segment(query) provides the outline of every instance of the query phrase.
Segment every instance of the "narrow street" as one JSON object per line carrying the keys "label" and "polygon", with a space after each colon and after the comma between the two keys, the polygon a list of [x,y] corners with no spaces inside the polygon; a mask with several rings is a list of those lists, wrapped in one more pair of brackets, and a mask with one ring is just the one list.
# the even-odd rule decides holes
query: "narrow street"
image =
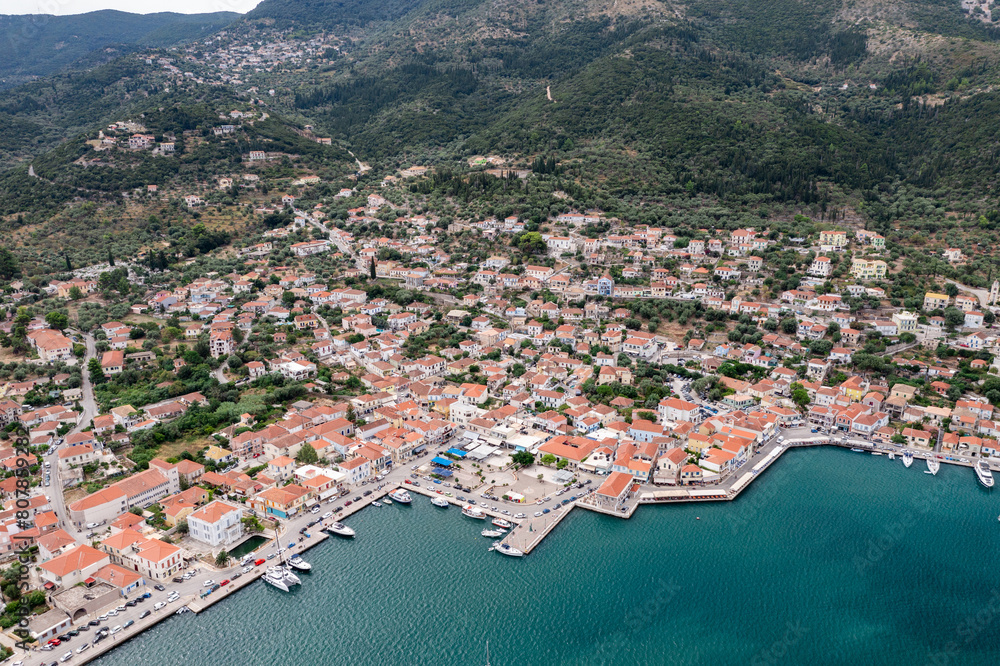
{"label": "narrow street", "polygon": [[[91,424],[98,411],[88,366],[90,360],[96,357],[96,342],[91,334],[82,334],[87,352],[81,364],[82,368],[82,389],[80,421],[68,434],[74,434],[82,431]],[[76,530],[69,520],[64,500],[62,480],[60,474],[58,454],[58,446],[51,456],[44,457],[44,461],[50,463],[51,477],[51,484],[46,493],[49,498],[49,502],[66,532],[79,541],[83,537],[83,533]]]}

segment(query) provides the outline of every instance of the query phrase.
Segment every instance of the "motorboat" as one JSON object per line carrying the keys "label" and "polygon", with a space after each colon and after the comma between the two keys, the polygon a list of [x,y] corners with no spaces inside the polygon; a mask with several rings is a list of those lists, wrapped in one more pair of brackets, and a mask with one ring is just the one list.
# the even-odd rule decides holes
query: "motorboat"
{"label": "motorboat", "polygon": [[508,544],[504,543],[500,543],[496,545],[495,550],[500,553],[506,555],[514,557],[524,557],[524,552]]}
{"label": "motorboat", "polygon": [[860,448],[855,448],[857,447],[849,449],[853,452],[864,452],[864,450]]}
{"label": "motorboat", "polygon": [[288,593],[289,588],[284,579],[283,575],[280,571],[272,570],[275,568],[269,568],[262,578],[266,583]]}
{"label": "motorboat", "polygon": [[889,461],[890,460],[895,460],[895,453],[890,451],[888,454]]}
{"label": "motorboat", "polygon": [[492,524],[500,528],[506,529],[510,529],[512,527],[512,523],[500,517],[496,517],[492,519]]}
{"label": "motorboat", "polygon": [[487,528],[487,529],[482,530],[481,535],[485,537],[494,538],[502,537],[506,533],[502,530],[496,530]]}
{"label": "motorboat", "polygon": [[329,533],[344,537],[354,537],[356,533],[353,529],[339,522],[335,522],[326,528]]}
{"label": "motorboat", "polygon": [[383,504],[387,505],[391,505],[393,503],[392,502],[388,497],[384,497],[382,500]]}
{"label": "motorboat", "polygon": [[462,514],[468,517],[480,520],[484,520],[486,518],[486,514],[484,512],[472,505],[468,505],[462,508]]}
{"label": "motorboat", "polygon": [[987,462],[983,460],[979,460],[975,466],[975,470],[980,483],[987,488],[992,488],[995,482],[990,468]]}
{"label": "motorboat", "polygon": [[908,451],[904,451],[902,455],[903,459],[903,463],[905,467],[909,468],[912,464],[914,459],[912,452]]}
{"label": "motorboat", "polygon": [[398,488],[388,495],[394,501],[404,504],[409,504],[412,502],[412,498],[409,493],[405,490],[401,488]]}
{"label": "motorboat", "polygon": [[441,497],[435,497],[431,499],[431,503],[435,506],[443,508],[449,508],[449,502]]}
{"label": "motorboat", "polygon": [[373,501],[371,504],[372,506],[377,507],[381,507],[382,505],[381,503],[377,501]]}
{"label": "motorboat", "polygon": [[932,475],[936,475],[940,468],[940,463],[938,460],[930,458],[926,458],[927,473]]}
{"label": "motorboat", "polygon": [[876,456],[882,456],[883,454],[882,452],[874,451],[871,454],[871,455]]}
{"label": "motorboat", "polygon": [[312,567],[311,564],[302,559],[299,554],[294,554],[287,562],[289,566],[297,570],[302,571],[311,571]]}

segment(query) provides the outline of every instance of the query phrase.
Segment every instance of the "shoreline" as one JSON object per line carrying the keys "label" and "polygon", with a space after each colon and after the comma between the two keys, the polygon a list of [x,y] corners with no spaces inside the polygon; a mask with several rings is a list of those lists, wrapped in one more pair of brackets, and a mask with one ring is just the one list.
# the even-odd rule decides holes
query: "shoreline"
{"label": "shoreline", "polygon": [[[497,541],[510,543],[529,555],[576,507],[628,520],[641,505],[733,501],[789,449],[829,446],[846,449],[858,448],[870,456],[872,452],[887,453],[889,449],[898,455],[910,450],[915,459],[935,458],[942,462],[972,469],[976,463],[948,459],[942,454],[905,448],[880,449],[866,441],[839,441],[824,437],[791,440],[779,443],[764,453],[752,470],[739,474],[739,469],[727,479],[728,487],[718,486],[713,491],[701,486],[670,486],[660,490],[646,491],[633,498],[625,513],[586,503],[587,495],[565,505],[559,505],[543,516],[518,519],[480,503],[475,504],[486,516],[503,518],[513,524],[511,530]],[[324,530],[329,521],[343,521],[398,488],[430,498],[441,498],[460,508],[467,503],[425,487],[408,484],[387,483],[333,517],[316,524],[308,538],[287,549],[283,555],[302,554],[331,538]],[[260,579],[269,565],[269,560],[204,598],[191,594],[182,596],[179,601],[193,613],[199,614]],[[177,613],[176,609],[167,612],[156,612],[132,625],[130,632],[119,641],[112,637],[80,654],[75,652],[71,664],[85,664],[103,656]],[[48,655],[57,660],[58,648],[42,659],[42,664],[48,663]],[[20,657],[26,660],[39,654],[39,649]],[[541,505],[523,505],[526,515],[529,507]],[[297,516],[301,518],[310,515],[307,511]],[[536,521],[541,523],[540,529],[535,530]],[[754,461],[752,456],[742,467]],[[277,542],[280,546],[281,536],[276,536]]]}

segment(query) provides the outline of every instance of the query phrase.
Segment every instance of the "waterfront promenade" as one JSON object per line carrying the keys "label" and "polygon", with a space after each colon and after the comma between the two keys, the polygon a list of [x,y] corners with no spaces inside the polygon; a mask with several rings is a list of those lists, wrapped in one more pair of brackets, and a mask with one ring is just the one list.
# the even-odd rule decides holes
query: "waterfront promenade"
{"label": "waterfront promenade", "polygon": [[[888,447],[880,449],[865,441],[834,437],[806,431],[779,443],[775,436],[756,449],[753,455],[720,483],[707,486],[642,486],[627,500],[625,512],[598,507],[589,503],[587,492],[580,491],[576,500],[564,505],[557,501],[550,504],[516,504],[498,500],[487,503],[477,499],[477,507],[490,517],[501,517],[513,523],[515,527],[501,540],[529,554],[577,507],[628,519],[643,504],[734,500],[753,483],[790,448],[817,446],[833,446],[862,449],[861,455],[891,450],[900,455],[906,447]],[[107,621],[104,625],[111,626],[132,620],[134,624],[79,654],[75,651],[93,638],[93,632],[85,632],[70,642],[51,651],[36,650],[16,655],[13,661],[22,660],[24,666],[44,666],[71,650],[75,653],[69,663],[82,664],[94,659],[165,619],[183,605],[198,614],[258,580],[272,561],[268,561],[233,580],[232,576],[241,570],[239,564],[221,570],[198,562],[196,576],[178,585],[163,580],[169,590],[162,592],[151,591],[151,598]],[[364,497],[362,488],[354,491],[360,499],[345,496],[326,501],[317,515],[305,511],[284,522],[277,539],[273,538],[256,551],[255,555],[263,558],[283,547],[282,557],[303,552],[329,538],[320,528],[334,520],[344,521],[398,487],[408,490],[417,504],[419,496],[443,498],[456,508],[468,503],[438,492],[443,487],[403,483],[410,474],[408,468],[395,469],[379,484],[367,487],[371,494]],[[177,591],[181,596],[179,601],[144,618],[138,616],[159,601],[165,601],[169,591]],[[943,463],[971,467],[974,463],[940,457],[932,451],[909,449],[916,458],[934,457]],[[202,598],[203,583],[208,579],[232,581],[225,586]],[[323,521],[321,517],[338,506],[342,509],[332,517]],[[466,495],[472,497],[489,488],[485,485]],[[79,625],[97,617],[95,613],[74,624]],[[513,513],[524,512],[527,518],[513,519]],[[456,519],[468,521],[472,520],[457,513]],[[975,476],[970,473],[969,484],[976,483]],[[309,529],[307,522],[321,521]],[[551,512],[535,517],[545,508]],[[598,486],[587,486],[585,490],[592,491]],[[298,533],[304,529],[310,536]]]}

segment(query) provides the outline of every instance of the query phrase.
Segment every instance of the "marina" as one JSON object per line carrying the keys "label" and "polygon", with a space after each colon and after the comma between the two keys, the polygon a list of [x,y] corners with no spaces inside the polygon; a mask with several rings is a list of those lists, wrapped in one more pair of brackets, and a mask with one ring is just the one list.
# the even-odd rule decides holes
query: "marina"
{"label": "marina", "polygon": [[[745,492],[756,478],[790,449],[808,447],[819,449],[858,448],[854,442],[835,441],[825,438],[813,438],[806,440],[791,440],[760,451],[742,467],[751,467],[749,471],[732,475],[728,487],[679,487],[644,491],[631,501],[626,512],[602,510],[588,504],[586,495],[565,505],[556,504],[551,511],[543,515],[517,514],[525,518],[514,518],[500,510],[481,503],[475,506],[425,487],[413,485],[399,486],[389,484],[376,490],[364,500],[345,507],[334,520],[326,520],[323,529],[317,528],[309,537],[298,543],[289,542],[286,556],[289,569],[283,566],[268,577],[268,565],[254,566],[253,570],[212,593],[199,597],[185,597],[180,600],[193,618],[239,590],[245,589],[259,578],[265,578],[264,588],[274,588],[290,596],[297,596],[324,576],[312,577],[309,585],[302,585],[302,579],[290,570],[294,562],[302,562],[301,553],[328,540],[331,533],[352,541],[357,531],[342,522],[376,501],[385,503],[385,497],[394,497],[405,508],[406,512],[368,512],[364,515],[410,515],[411,493],[428,496],[438,507],[442,503],[472,509],[466,515],[472,514],[476,521],[490,518],[492,523],[510,523],[511,529],[486,549],[518,560],[531,553],[572,513],[575,507],[585,508],[592,512],[622,518],[633,518],[639,505],[729,502]],[[950,466],[973,467],[980,485],[992,488],[993,477],[988,465],[952,460],[938,461],[931,453],[923,453],[920,457],[930,461],[929,468],[935,462],[947,462]],[[96,658],[114,645],[100,646],[81,662]],[[168,616],[161,615],[150,618],[150,626]],[[468,525],[468,521],[454,520],[458,524]],[[907,449],[911,462],[916,457]],[[129,642],[142,639],[141,634]],[[901,456],[905,465],[906,455]],[[526,512],[532,507],[524,506]],[[488,528],[480,531],[494,531]]]}
{"label": "marina", "polygon": [[[989,590],[981,590],[973,570],[1000,545],[996,507],[967,471],[943,465],[937,479],[827,447],[797,452],[768,473],[768,482],[736,503],[681,504],[669,509],[646,508],[626,523],[592,512],[572,511],[558,537],[528,557],[498,557],[479,533],[483,525],[415,500],[411,510],[362,512],[350,520],[360,539],[325,541],[308,554],[315,573],[289,593],[254,585],[207,614],[176,616],[97,662],[104,666],[202,664],[265,666],[276,650],[289,650],[301,666],[326,666],[333,648],[348,656],[341,663],[366,666],[389,662],[414,664],[481,663],[488,635],[492,663],[540,665],[665,663],[662,655],[699,654],[698,659],[677,662],[753,663],[754,655],[785,639],[789,624],[811,630],[808,639],[788,644],[785,663],[847,661],[877,664],[926,663],[928,652],[946,649],[961,618],[970,617],[989,603]],[[950,563],[949,595],[939,595],[917,575],[923,566],[947,561],[956,548],[973,560]],[[892,530],[900,510],[919,511],[920,517],[887,550],[869,551],[868,541]],[[952,663],[992,663],[999,650],[992,640],[961,644]],[[910,617],[884,614],[886,604],[908,604],[916,613],[958,618],[954,621],[915,626]],[[683,630],[702,617],[722,614],[731,619],[725,628],[710,624],[695,637]],[[580,640],[554,650],[552,634],[579,633]],[[568,599],[565,592],[582,576],[588,580],[587,593]],[[705,581],[716,581],[716,594],[693,599]],[[462,625],[459,619],[478,609],[477,626]],[[434,563],[437,584],[428,587],[425,566]],[[950,501],[914,503],[931,492]],[[421,635],[436,637],[433,651],[420,645]],[[642,630],[621,635],[623,621]],[[688,563],[682,577],[674,569],[677,561]],[[751,589],[737,582],[748,578],[758,583]],[[435,613],[414,613],[419,607],[435,607]],[[878,652],[869,651],[872,637],[879,642]],[[524,613],[540,619],[525,626]],[[224,649],[217,644],[220,634],[228,636]]]}

